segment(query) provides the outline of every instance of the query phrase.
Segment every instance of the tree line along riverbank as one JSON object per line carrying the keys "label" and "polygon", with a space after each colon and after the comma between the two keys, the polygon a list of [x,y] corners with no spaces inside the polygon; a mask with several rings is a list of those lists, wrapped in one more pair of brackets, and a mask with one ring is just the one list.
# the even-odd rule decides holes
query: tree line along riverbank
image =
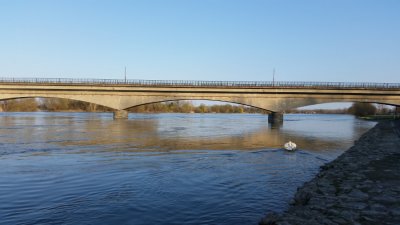
{"label": "tree line along riverbank", "polygon": [[[25,99],[18,99],[2,101],[0,103],[0,111],[5,112],[23,112],[46,111],[54,112],[65,111],[92,112],[110,112],[114,110],[97,104],[95,104],[86,102],[55,98],[27,98]],[[171,101],[169,102],[155,103],[137,106],[128,109],[129,112],[136,113],[268,113],[268,111],[261,109],[242,105],[230,104],[216,104],[212,105],[200,104],[194,104],[190,101]],[[294,109],[286,111],[285,113],[323,114],[351,114],[368,119],[371,119],[371,115],[394,115],[396,110],[385,107],[378,107],[372,104],[366,103],[354,103],[350,108],[336,109]],[[384,117],[373,117],[372,119],[378,119]]]}
{"label": "tree line along riverbank", "polygon": [[288,210],[280,214],[271,212],[260,221],[259,225],[288,225],[307,224],[311,225],[330,224],[377,224],[396,225],[400,224],[400,127],[400,121],[382,121],[366,133],[348,150],[335,160],[322,166],[316,177],[299,188],[290,204]]}
{"label": "tree line along riverbank", "polygon": [[[0,102],[0,111],[7,112],[23,112],[46,111],[54,112],[61,111],[97,112],[109,112],[114,111],[113,109],[91,103],[84,102],[65,99],[49,98],[31,98],[27,99],[23,99],[9,100]],[[137,106],[128,109],[129,112],[136,113],[267,113],[267,111],[262,109],[247,106],[231,104],[209,105],[204,104],[196,105],[189,101],[171,101],[169,102],[155,103]]]}

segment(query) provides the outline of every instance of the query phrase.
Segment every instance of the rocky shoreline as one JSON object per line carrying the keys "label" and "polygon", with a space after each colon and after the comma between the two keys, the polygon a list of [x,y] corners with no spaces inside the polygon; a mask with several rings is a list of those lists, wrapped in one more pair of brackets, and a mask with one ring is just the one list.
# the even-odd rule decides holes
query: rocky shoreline
{"label": "rocky shoreline", "polygon": [[259,225],[284,225],[307,224],[311,225],[332,224],[375,224],[400,225],[400,121],[385,121],[378,124],[366,133],[348,150],[332,162],[325,164],[315,178],[303,185],[295,195],[288,210],[282,214],[270,213],[260,221]]}

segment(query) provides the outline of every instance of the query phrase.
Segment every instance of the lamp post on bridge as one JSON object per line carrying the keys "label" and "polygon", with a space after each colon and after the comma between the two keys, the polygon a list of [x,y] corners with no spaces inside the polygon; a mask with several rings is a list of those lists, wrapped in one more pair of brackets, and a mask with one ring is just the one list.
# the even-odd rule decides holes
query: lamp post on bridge
{"label": "lamp post on bridge", "polygon": [[126,65],[125,67],[124,76],[125,84],[127,82],[126,69]]}
{"label": "lamp post on bridge", "polygon": [[272,85],[274,88],[275,84],[275,68],[273,68],[273,74]]}

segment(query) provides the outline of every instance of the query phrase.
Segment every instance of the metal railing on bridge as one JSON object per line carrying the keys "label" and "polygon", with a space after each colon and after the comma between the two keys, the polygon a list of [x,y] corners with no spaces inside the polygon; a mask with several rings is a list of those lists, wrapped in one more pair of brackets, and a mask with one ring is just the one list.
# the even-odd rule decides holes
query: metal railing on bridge
{"label": "metal railing on bridge", "polygon": [[275,87],[284,88],[328,88],[347,89],[351,88],[376,89],[400,89],[400,83],[384,83],[362,82],[312,82],[290,81],[211,81],[187,80],[144,80],[130,79],[126,80],[122,79],[83,79],[61,78],[0,78],[0,83],[36,84],[48,84],[71,85],[117,85],[140,86],[176,87],[229,87],[236,88],[234,87],[243,88],[271,88]]}

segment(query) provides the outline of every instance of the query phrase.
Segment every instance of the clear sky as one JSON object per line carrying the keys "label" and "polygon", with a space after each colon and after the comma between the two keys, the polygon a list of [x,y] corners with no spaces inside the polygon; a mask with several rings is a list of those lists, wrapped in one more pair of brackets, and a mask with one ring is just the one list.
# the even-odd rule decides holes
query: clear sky
{"label": "clear sky", "polygon": [[276,67],[276,79],[287,81],[352,81],[375,82],[400,82],[400,0],[394,0],[239,0],[144,0],[140,1],[96,0],[0,0],[0,77],[54,77],[77,78],[123,78],[125,65],[129,79],[179,79],[202,80],[272,80],[272,69]]}

